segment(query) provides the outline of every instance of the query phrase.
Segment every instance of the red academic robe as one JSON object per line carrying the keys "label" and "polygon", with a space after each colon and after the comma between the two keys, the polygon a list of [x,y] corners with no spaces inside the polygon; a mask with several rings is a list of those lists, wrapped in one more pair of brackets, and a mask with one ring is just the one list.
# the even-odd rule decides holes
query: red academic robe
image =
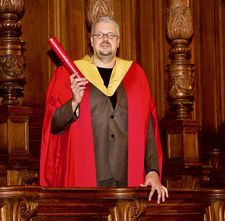
{"label": "red academic robe", "polygon": [[[43,125],[41,149],[40,170],[40,185],[51,187],[96,187],[96,173],[93,136],[91,124],[90,101],[90,90],[89,85],[87,85],[80,107],[80,117],[73,123],[62,133],[58,135],[54,135],[50,133],[51,119],[54,111],[70,99],[72,96],[70,88],[69,74],[64,67],[59,67],[54,73],[47,92],[45,116]],[[153,119],[154,134],[156,139],[159,163],[160,175],[162,170],[162,153],[159,132],[156,115],[156,110],[149,88],[147,79],[143,70],[137,63],[133,62],[125,76],[123,82],[126,91],[128,102],[128,186],[133,187],[138,186],[145,181],[144,161],[146,138],[150,112],[152,113]],[[79,73],[81,77],[83,75]]]}

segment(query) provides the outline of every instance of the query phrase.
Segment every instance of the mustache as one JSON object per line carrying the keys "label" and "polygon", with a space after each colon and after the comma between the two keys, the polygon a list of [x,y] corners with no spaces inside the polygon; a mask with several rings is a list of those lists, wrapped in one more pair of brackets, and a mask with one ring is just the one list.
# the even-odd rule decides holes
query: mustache
{"label": "mustache", "polygon": [[106,44],[111,46],[111,43],[107,40],[105,40],[101,42],[100,45],[100,46],[105,45],[106,45]]}

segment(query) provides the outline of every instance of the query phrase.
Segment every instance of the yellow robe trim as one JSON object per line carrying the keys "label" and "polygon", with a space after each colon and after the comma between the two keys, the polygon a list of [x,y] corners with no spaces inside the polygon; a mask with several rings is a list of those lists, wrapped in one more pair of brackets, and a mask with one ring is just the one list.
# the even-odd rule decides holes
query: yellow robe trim
{"label": "yellow robe trim", "polygon": [[80,60],[78,60],[74,61],[75,64],[86,79],[94,85],[107,96],[112,96],[122,81],[133,61],[129,61],[121,59],[117,57],[116,58],[116,62],[112,71],[112,72],[108,87],[106,88],[98,70],[96,66],[92,61],[89,55],[87,55]]}

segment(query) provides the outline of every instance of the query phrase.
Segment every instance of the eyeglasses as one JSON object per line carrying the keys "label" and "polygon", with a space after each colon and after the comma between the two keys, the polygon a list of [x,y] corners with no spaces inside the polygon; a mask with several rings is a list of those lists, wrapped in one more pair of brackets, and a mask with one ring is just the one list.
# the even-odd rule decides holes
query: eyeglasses
{"label": "eyeglasses", "polygon": [[92,34],[92,36],[96,36],[98,39],[102,39],[105,35],[108,39],[112,39],[117,37],[119,36],[111,32],[105,33],[105,34],[101,32],[99,32],[95,34]]}

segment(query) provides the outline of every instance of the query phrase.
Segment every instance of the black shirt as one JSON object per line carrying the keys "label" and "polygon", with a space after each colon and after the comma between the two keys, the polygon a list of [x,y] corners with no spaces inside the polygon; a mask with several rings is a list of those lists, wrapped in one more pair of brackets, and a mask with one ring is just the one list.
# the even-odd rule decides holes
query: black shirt
{"label": "black shirt", "polygon": [[[104,82],[104,84],[106,87],[107,88],[109,84],[110,79],[113,68],[107,68],[97,67],[100,74]],[[115,109],[116,103],[117,103],[116,90],[115,92],[111,97],[110,95],[110,100],[114,109]]]}

